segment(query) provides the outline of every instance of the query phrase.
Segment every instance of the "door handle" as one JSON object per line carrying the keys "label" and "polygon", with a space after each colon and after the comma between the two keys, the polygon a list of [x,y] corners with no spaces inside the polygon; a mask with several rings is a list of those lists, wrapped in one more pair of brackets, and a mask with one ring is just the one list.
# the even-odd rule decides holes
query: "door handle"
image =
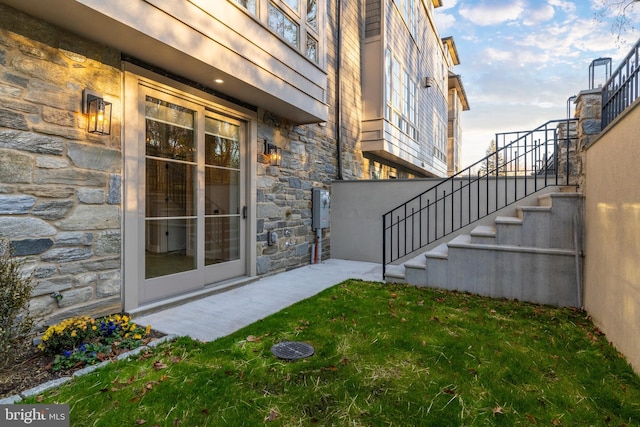
{"label": "door handle", "polygon": [[247,218],[247,213],[248,209],[247,206],[243,206],[242,211],[242,218],[245,219]]}

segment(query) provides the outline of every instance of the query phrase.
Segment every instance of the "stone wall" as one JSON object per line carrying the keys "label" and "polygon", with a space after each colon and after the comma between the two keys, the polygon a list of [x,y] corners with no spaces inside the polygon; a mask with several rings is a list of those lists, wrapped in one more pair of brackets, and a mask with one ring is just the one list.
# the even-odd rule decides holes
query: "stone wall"
{"label": "stone wall", "polygon": [[602,89],[594,89],[586,91],[579,92],[576,102],[576,110],[575,114],[578,119],[578,140],[576,164],[578,179],[578,186],[584,191],[586,184],[586,163],[585,159],[586,153],[586,149],[594,140],[598,138],[601,132],[602,94]]}
{"label": "stone wall", "polygon": [[[0,165],[0,239],[7,241],[13,254],[25,259],[27,268],[37,282],[31,306],[35,316],[48,316],[48,323],[75,314],[100,315],[120,310],[120,253],[121,161],[118,116],[121,90],[120,55],[117,51],[83,40],[0,4]],[[104,94],[106,99],[114,104],[113,128],[110,136],[92,136],[86,132],[87,120],[81,109],[82,91],[85,87]],[[51,298],[61,294],[62,299]]]}
{"label": "stone wall", "polygon": [[[577,145],[577,131],[578,125],[576,121],[560,122],[557,127],[558,133],[558,177],[561,183],[567,182],[571,185],[577,185],[579,173],[579,168],[582,164],[578,162]],[[569,162],[569,167],[567,170],[567,159]],[[568,173],[569,177],[568,182],[566,179]]]}
{"label": "stone wall", "polygon": [[[337,161],[334,140],[328,137],[325,126],[313,125],[297,126],[262,109],[259,113],[258,134],[257,207],[257,275],[277,272],[309,264],[315,234],[312,229],[311,202],[313,187],[329,188],[331,181],[335,178]],[[270,166],[268,157],[264,155],[263,138],[281,148],[282,152],[281,166]],[[323,230],[323,258],[329,258],[329,230]],[[278,234],[280,240],[274,245],[268,245],[267,233],[273,231]]]}
{"label": "stone wall", "polygon": [[[361,32],[363,28],[363,7],[360,2],[344,3],[341,21],[342,52],[340,74],[344,83],[341,88],[342,95],[339,100],[343,111],[340,126],[341,165],[338,164],[338,154],[336,104],[338,100],[336,82],[336,69],[338,62],[336,0],[327,1],[327,55],[328,83],[326,99],[329,106],[329,119],[327,123],[297,126],[266,111],[259,111],[258,125],[257,216],[257,275],[270,274],[309,264],[316,234],[312,227],[311,209],[312,187],[330,188],[332,181],[342,178],[346,180],[368,178],[369,162],[364,157],[360,146],[362,101],[360,80],[361,70]],[[261,141],[265,138],[282,149],[282,161],[280,166],[269,166]],[[331,258],[330,228],[322,230],[322,259]],[[272,246],[268,245],[266,234],[274,230],[279,236],[278,244]]]}

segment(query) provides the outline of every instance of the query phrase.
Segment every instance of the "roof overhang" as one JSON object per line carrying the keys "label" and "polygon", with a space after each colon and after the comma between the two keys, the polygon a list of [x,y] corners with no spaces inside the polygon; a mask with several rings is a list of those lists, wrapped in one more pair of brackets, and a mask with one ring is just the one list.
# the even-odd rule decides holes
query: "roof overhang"
{"label": "roof overhang", "polygon": [[449,36],[450,37],[446,37],[442,38],[442,41],[445,46],[448,50],[455,66],[460,64],[460,62],[458,53],[453,37]]}
{"label": "roof overhang", "polygon": [[466,111],[470,110],[469,102],[462,82],[461,76],[450,72],[448,76],[448,85],[450,89],[454,88],[458,93],[459,98],[463,107],[463,110]]}

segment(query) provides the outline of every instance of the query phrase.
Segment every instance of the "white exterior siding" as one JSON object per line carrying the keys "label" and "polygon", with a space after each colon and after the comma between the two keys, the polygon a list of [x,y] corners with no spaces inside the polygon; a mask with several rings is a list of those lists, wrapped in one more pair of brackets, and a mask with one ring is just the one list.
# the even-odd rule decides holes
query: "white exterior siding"
{"label": "white exterior siding", "polygon": [[[446,127],[448,110],[447,103],[447,68],[445,54],[429,13],[420,1],[415,1],[415,33],[409,32],[413,25],[404,19],[400,8],[409,3],[380,0],[383,22],[381,36],[368,37],[365,41],[365,65],[363,71],[364,114],[363,150],[413,171],[418,176],[446,176]],[[407,94],[404,86],[408,76],[409,86],[415,87],[415,116],[407,110],[404,98]],[[394,106],[393,93],[400,93],[403,100],[389,110],[388,105]],[[429,76],[435,84],[428,88],[423,87],[422,81]],[[394,76],[393,69],[400,63],[400,76]],[[370,1],[368,11],[375,11],[374,1]],[[415,121],[406,127],[403,120]],[[372,16],[367,16],[367,22],[374,22]],[[403,115],[402,120],[398,120],[397,114]],[[438,157],[436,149],[443,154]]]}

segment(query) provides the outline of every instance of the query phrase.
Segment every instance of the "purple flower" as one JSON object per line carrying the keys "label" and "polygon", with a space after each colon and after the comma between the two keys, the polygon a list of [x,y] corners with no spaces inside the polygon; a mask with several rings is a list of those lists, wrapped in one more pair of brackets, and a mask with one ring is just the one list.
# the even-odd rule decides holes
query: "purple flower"
{"label": "purple flower", "polygon": [[67,350],[63,351],[63,356],[67,358],[69,358],[73,353],[73,351],[71,350]]}
{"label": "purple flower", "polygon": [[115,331],[117,327],[118,326],[111,321],[107,322],[109,323],[103,322],[101,322],[100,327],[101,333],[102,331],[103,336],[108,336],[112,335]]}

